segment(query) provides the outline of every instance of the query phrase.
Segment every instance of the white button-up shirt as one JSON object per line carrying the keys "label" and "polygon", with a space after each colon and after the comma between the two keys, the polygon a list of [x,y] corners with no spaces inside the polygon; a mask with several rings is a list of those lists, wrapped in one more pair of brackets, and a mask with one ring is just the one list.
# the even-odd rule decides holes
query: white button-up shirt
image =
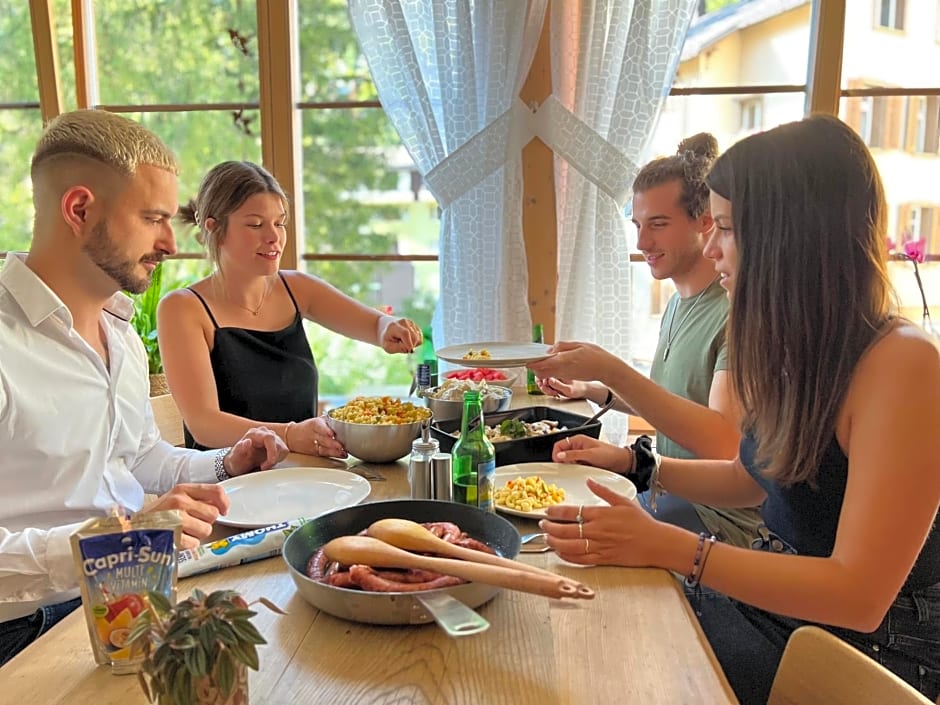
{"label": "white button-up shirt", "polygon": [[100,318],[108,346],[110,369],[73,327],[70,311],[18,256],[10,254],[0,273],[0,526],[0,622],[30,614],[39,607],[77,597],[78,574],[73,563],[69,538],[77,525],[91,517],[105,515],[115,504],[134,512],[142,508],[145,492],[161,494],[180,482],[215,482],[214,453],[174,448],[160,438],[148,398],[148,368],[143,344],[128,322],[134,310],[128,297],[116,293]]}

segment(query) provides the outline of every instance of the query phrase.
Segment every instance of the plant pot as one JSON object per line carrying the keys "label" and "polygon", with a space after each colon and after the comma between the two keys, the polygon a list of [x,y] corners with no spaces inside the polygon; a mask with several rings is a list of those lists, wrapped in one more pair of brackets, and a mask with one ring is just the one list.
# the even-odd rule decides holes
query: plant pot
{"label": "plant pot", "polygon": [[165,374],[161,373],[159,374],[152,374],[149,376],[150,386],[150,396],[152,397],[164,395],[170,393]]}
{"label": "plant pot", "polygon": [[[247,666],[238,662],[236,668],[234,686],[228,697],[224,697],[210,675],[197,679],[194,684],[195,695],[193,702],[197,705],[249,705]],[[168,694],[159,698],[159,705],[178,705],[175,699]]]}

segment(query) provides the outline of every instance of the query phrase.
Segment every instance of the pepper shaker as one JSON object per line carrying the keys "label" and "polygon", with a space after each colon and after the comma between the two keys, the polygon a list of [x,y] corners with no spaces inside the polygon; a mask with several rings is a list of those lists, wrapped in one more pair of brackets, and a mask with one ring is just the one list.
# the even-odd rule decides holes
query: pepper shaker
{"label": "pepper shaker", "polygon": [[452,456],[448,453],[442,453],[438,452],[433,455],[431,459],[432,485],[432,498],[437,500],[448,501],[453,501]]}

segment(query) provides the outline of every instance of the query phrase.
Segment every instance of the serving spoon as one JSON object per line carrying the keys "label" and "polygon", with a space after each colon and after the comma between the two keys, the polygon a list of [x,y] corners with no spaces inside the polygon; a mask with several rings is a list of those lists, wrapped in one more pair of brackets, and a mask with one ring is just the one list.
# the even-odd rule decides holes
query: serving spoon
{"label": "serving spoon", "polygon": [[[557,578],[562,578],[553,572],[534,566],[519,562],[500,556],[456,545],[436,536],[423,526],[410,520],[391,518],[378,520],[367,528],[368,535],[396,547],[409,551],[425,551],[477,563],[482,563],[516,569]],[[580,587],[584,588],[583,583],[563,578]]]}
{"label": "serving spoon", "polygon": [[346,565],[361,564],[377,567],[404,568],[417,568],[462,578],[466,580],[556,598],[594,599],[594,591],[586,586],[579,585],[560,576],[542,575],[515,568],[467,562],[460,560],[425,556],[408,552],[369,536],[344,536],[333,539],[322,547],[328,558]]}

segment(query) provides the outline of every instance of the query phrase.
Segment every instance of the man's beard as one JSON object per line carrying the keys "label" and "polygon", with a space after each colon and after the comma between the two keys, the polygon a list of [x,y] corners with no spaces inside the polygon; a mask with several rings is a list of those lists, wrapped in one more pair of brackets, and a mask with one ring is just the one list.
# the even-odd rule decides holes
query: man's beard
{"label": "man's beard", "polygon": [[137,273],[138,266],[143,262],[160,262],[163,258],[162,254],[155,252],[148,255],[135,262],[122,258],[119,249],[110,235],[106,221],[102,221],[93,228],[91,238],[83,245],[82,250],[96,266],[115,281],[123,291],[133,294],[140,294],[147,290],[151,282],[151,272],[142,276]]}

